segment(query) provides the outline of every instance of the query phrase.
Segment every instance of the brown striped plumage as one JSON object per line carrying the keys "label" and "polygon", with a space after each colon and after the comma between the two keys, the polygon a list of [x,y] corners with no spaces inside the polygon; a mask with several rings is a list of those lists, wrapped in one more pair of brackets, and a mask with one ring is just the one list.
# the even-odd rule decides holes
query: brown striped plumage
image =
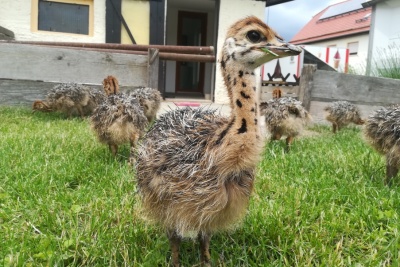
{"label": "brown striped plumage", "polygon": [[364,124],[364,120],[362,120],[360,115],[360,111],[357,106],[347,101],[335,101],[330,104],[323,109],[326,113],[325,117],[326,120],[332,123],[332,130],[334,134],[343,127],[348,125],[352,123],[359,125]]}
{"label": "brown striped plumage", "polygon": [[[290,97],[282,97],[278,98],[274,98],[266,102],[260,103],[260,113],[265,116],[266,127],[271,134],[271,140],[280,140],[282,136],[286,136],[286,151],[289,151],[294,138],[302,133],[306,125],[312,121],[312,118],[308,111],[302,106],[302,102]],[[274,97],[278,97],[282,93],[276,93]]]}
{"label": "brown striped plumage", "polygon": [[141,87],[143,88],[137,88],[133,90],[129,90],[128,92],[131,96],[136,97],[139,101],[144,113],[148,120],[150,122],[154,121],[156,118],[157,113],[160,108],[162,97],[159,91],[156,89],[145,87]]}
{"label": "brown striped plumage", "polygon": [[95,109],[90,119],[91,121],[91,127],[97,136],[100,142],[108,145],[111,152],[115,157],[118,151],[118,146],[126,143],[130,143],[130,152],[129,161],[132,165],[135,161],[136,145],[140,137],[143,136],[148,123],[147,119],[143,112],[142,108],[138,99],[132,95],[123,93],[119,93],[119,87],[118,82],[114,76],[108,76],[103,82],[104,91],[107,95],[106,99]]}
{"label": "brown striped plumage", "polygon": [[254,69],[275,58],[299,54],[301,50],[286,43],[280,43],[271,29],[256,17],[249,17],[235,23],[229,30],[222,51],[220,64],[230,99],[232,110],[230,117],[224,117],[208,109],[197,109],[187,108],[170,111],[159,118],[144,137],[138,149],[137,182],[143,209],[148,218],[164,227],[168,235],[172,252],[172,264],[179,267],[179,245],[183,236],[197,236],[200,242],[202,264],[210,266],[209,239],[211,234],[226,229],[232,229],[244,217],[254,184],[255,169],[263,147],[263,141],[260,137],[256,111],[255,76]]}
{"label": "brown striped plumage", "polygon": [[55,86],[48,92],[44,101],[40,100],[35,100],[32,107],[34,111],[53,112],[60,112],[64,113],[69,117],[76,113],[83,117],[91,114],[100,102],[102,102],[105,97],[104,93],[103,93],[96,89],[94,89],[84,85],[73,83],[63,83]]}
{"label": "brown striped plumage", "polygon": [[[133,97],[138,99],[141,107],[142,107],[143,111],[149,122],[151,122],[156,119],[156,116],[161,104],[162,98],[160,92],[156,89],[145,87],[139,87],[141,88],[129,89],[124,91],[125,93],[130,95]],[[120,91],[119,83],[116,77],[110,75],[103,80],[103,84],[104,90],[107,95],[114,94]]]}
{"label": "brown striped plumage", "polygon": [[381,108],[372,113],[366,120],[363,130],[365,140],[375,149],[386,157],[386,179],[384,180],[385,184],[391,184],[393,178],[397,175],[400,164],[400,105],[391,105],[393,106]]}

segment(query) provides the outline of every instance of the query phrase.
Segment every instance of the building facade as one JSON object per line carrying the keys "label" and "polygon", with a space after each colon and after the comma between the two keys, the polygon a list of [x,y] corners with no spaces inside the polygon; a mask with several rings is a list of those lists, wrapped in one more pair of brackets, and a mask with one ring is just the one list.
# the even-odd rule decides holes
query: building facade
{"label": "building facade", "polygon": [[348,72],[359,74],[365,74],[366,70],[369,45],[369,35],[372,9],[369,7],[362,7],[363,0],[350,0],[329,6],[317,14],[292,38],[291,43],[301,45],[311,45],[315,46],[328,47],[334,50],[336,48],[344,48],[349,49]]}
{"label": "building facade", "polygon": [[[12,1],[0,0],[3,4],[0,10],[0,26],[14,33],[16,41],[40,41],[63,42],[96,43],[147,44],[203,46],[213,46],[215,50],[215,57],[219,59],[219,48],[222,46],[227,28],[238,19],[248,16],[253,15],[263,19],[266,5],[274,5],[292,0],[159,0],[50,0],[33,0],[29,1],[19,0]],[[228,98],[217,62],[209,63],[169,61],[163,61],[160,68],[159,90],[167,97],[176,98],[180,97],[201,99],[210,98],[217,103],[228,103]]]}
{"label": "building facade", "polygon": [[398,25],[400,25],[400,1],[396,0],[370,0],[363,3],[364,7],[372,8],[371,25],[371,29],[369,37],[369,46],[367,64],[367,74],[372,74],[374,68],[380,68],[384,63],[389,61],[390,63],[400,62],[400,29]]}

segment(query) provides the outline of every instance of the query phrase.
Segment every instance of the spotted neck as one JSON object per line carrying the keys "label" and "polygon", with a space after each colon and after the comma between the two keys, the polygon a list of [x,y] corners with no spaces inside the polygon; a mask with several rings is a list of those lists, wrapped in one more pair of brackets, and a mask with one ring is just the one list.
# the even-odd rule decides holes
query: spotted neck
{"label": "spotted neck", "polygon": [[256,81],[256,77],[253,68],[240,66],[238,68],[234,63],[235,59],[224,57],[223,56],[221,66],[225,84],[228,90],[228,94],[230,99],[230,104],[232,111],[230,120],[232,125],[232,134],[236,133],[238,135],[253,135],[248,138],[258,138],[259,132],[257,117]]}
{"label": "spotted neck", "polygon": [[232,109],[229,121],[221,130],[217,138],[216,145],[224,147],[217,150],[220,152],[217,158],[222,169],[221,173],[228,173],[227,177],[233,173],[238,173],[244,170],[252,170],[258,162],[262,148],[262,141],[260,137],[257,116],[256,85],[256,77],[254,73],[254,68],[244,68],[233,60],[230,60],[223,57],[221,61],[221,68],[222,72],[228,92]]}

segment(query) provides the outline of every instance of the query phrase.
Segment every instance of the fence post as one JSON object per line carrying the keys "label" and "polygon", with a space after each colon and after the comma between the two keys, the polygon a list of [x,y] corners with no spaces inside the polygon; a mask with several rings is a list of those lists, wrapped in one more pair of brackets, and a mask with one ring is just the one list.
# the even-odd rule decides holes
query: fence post
{"label": "fence post", "polygon": [[159,49],[149,48],[148,51],[148,82],[147,86],[151,88],[158,89],[158,85],[159,67]]}
{"label": "fence post", "polygon": [[317,68],[317,65],[305,64],[303,67],[301,75],[299,89],[299,93],[298,95],[299,99],[303,104],[306,110],[310,111],[311,99],[311,94],[313,86],[313,76]]}

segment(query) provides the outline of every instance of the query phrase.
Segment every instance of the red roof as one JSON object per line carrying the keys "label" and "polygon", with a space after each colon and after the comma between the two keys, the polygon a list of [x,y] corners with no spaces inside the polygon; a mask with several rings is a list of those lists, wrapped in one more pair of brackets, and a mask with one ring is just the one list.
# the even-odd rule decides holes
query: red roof
{"label": "red roof", "polygon": [[345,13],[335,15],[330,17],[324,16],[328,9],[332,8],[332,7],[337,9],[337,5],[344,4],[352,0],[349,0],[344,2],[329,6],[316,15],[293,37],[290,43],[297,44],[305,44],[319,41],[351,35],[359,33],[369,32],[370,28],[370,19],[372,11],[372,7],[363,8],[352,10]]}

